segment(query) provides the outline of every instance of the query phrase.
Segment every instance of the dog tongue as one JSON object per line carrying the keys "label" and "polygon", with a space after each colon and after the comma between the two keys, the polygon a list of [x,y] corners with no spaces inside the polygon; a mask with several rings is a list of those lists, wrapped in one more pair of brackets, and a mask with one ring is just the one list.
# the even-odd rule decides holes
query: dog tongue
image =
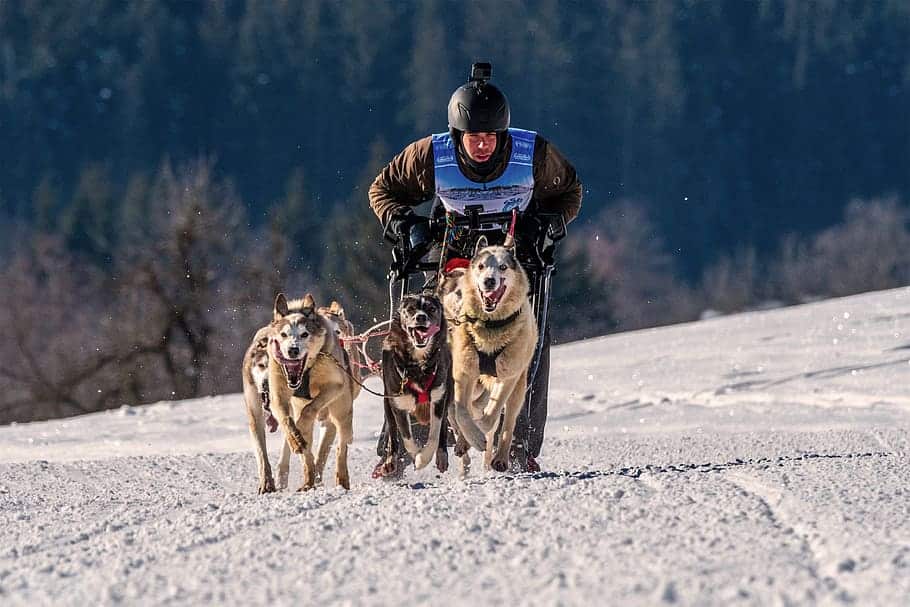
{"label": "dog tongue", "polygon": [[489,292],[483,293],[483,296],[486,302],[491,303],[498,303],[502,297],[504,293],[506,286],[504,281],[496,290]]}
{"label": "dog tongue", "polygon": [[437,333],[440,329],[439,325],[435,324],[429,326],[425,328],[418,327],[414,329],[414,333],[423,341],[427,341]]}
{"label": "dog tongue", "polygon": [[286,372],[289,384],[294,385],[299,384],[303,369],[303,361],[284,362],[284,368]]}

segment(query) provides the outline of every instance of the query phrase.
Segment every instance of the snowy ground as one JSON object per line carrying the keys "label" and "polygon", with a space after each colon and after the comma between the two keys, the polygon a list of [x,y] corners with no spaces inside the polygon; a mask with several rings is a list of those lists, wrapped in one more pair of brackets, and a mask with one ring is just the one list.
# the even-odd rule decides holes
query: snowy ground
{"label": "snowy ground", "polygon": [[432,473],[411,474],[404,485],[383,484],[369,479],[381,409],[367,394],[357,401],[350,493],[332,487],[258,497],[253,459],[239,395],[121,410],[66,420],[0,428],[0,603],[16,604],[322,604],[387,605],[457,604],[906,605],[910,586],[910,288],[779,310],[736,316],[582,342],[554,349],[549,436],[542,459],[544,474],[515,477],[478,473],[466,482]]}

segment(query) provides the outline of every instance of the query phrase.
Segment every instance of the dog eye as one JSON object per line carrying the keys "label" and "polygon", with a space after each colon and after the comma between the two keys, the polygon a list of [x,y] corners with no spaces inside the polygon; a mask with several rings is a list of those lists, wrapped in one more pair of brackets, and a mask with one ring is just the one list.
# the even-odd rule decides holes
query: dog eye
{"label": "dog eye", "polygon": [[501,271],[505,271],[507,268],[508,267],[504,264],[502,264],[499,266],[499,270]]}
{"label": "dog eye", "polygon": [[281,332],[280,335],[283,338],[287,338],[288,336],[286,332]]}
{"label": "dog eye", "polygon": [[478,265],[478,269],[480,270],[483,270],[485,266],[483,263],[481,263]]}
{"label": "dog eye", "polygon": [[309,333],[308,332],[304,332],[301,334],[301,338],[306,339],[309,335]]}

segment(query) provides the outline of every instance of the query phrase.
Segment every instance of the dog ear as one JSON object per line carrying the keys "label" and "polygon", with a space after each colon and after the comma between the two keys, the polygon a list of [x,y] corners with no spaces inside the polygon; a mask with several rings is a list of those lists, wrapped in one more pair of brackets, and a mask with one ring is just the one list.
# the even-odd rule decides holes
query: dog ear
{"label": "dog ear", "polygon": [[477,239],[473,255],[475,258],[480,251],[488,246],[488,240],[484,234]]}
{"label": "dog ear", "polygon": [[311,293],[307,293],[303,300],[301,313],[306,316],[311,316],[315,309],[315,302]]}
{"label": "dog ear", "polygon": [[279,293],[276,298],[274,308],[274,319],[277,320],[289,314],[287,298],[283,293]]}
{"label": "dog ear", "polygon": [[340,319],[345,320],[345,315],[343,307],[334,299],[331,303],[330,308],[331,313],[339,317]]}
{"label": "dog ear", "polygon": [[509,249],[514,253],[516,248],[514,236],[512,234],[508,234],[505,239],[503,245],[504,248]]}

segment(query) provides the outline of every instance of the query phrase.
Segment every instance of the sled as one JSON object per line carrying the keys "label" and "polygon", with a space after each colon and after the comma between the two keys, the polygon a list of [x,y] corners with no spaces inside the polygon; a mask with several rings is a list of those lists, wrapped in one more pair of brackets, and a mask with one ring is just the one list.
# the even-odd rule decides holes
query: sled
{"label": "sled", "polygon": [[[525,400],[526,409],[533,395],[533,383],[539,368],[545,334],[548,324],[552,277],[556,269],[555,258],[556,245],[566,234],[566,225],[562,214],[539,212],[525,215],[516,211],[482,214],[476,211],[463,215],[451,213],[431,218],[429,225],[430,239],[426,246],[413,248],[408,241],[400,239],[393,247],[389,274],[390,318],[397,312],[397,302],[414,288],[421,289],[429,282],[434,285],[452,250],[466,252],[473,251],[477,239],[485,235],[491,243],[500,242],[508,232],[514,231],[518,261],[528,274],[530,285],[530,297],[538,328],[537,344],[528,375],[527,383],[529,387]],[[425,259],[434,245],[439,247],[440,259]],[[453,245],[453,240],[459,241],[457,249]],[[521,229],[515,230],[517,224]]]}

